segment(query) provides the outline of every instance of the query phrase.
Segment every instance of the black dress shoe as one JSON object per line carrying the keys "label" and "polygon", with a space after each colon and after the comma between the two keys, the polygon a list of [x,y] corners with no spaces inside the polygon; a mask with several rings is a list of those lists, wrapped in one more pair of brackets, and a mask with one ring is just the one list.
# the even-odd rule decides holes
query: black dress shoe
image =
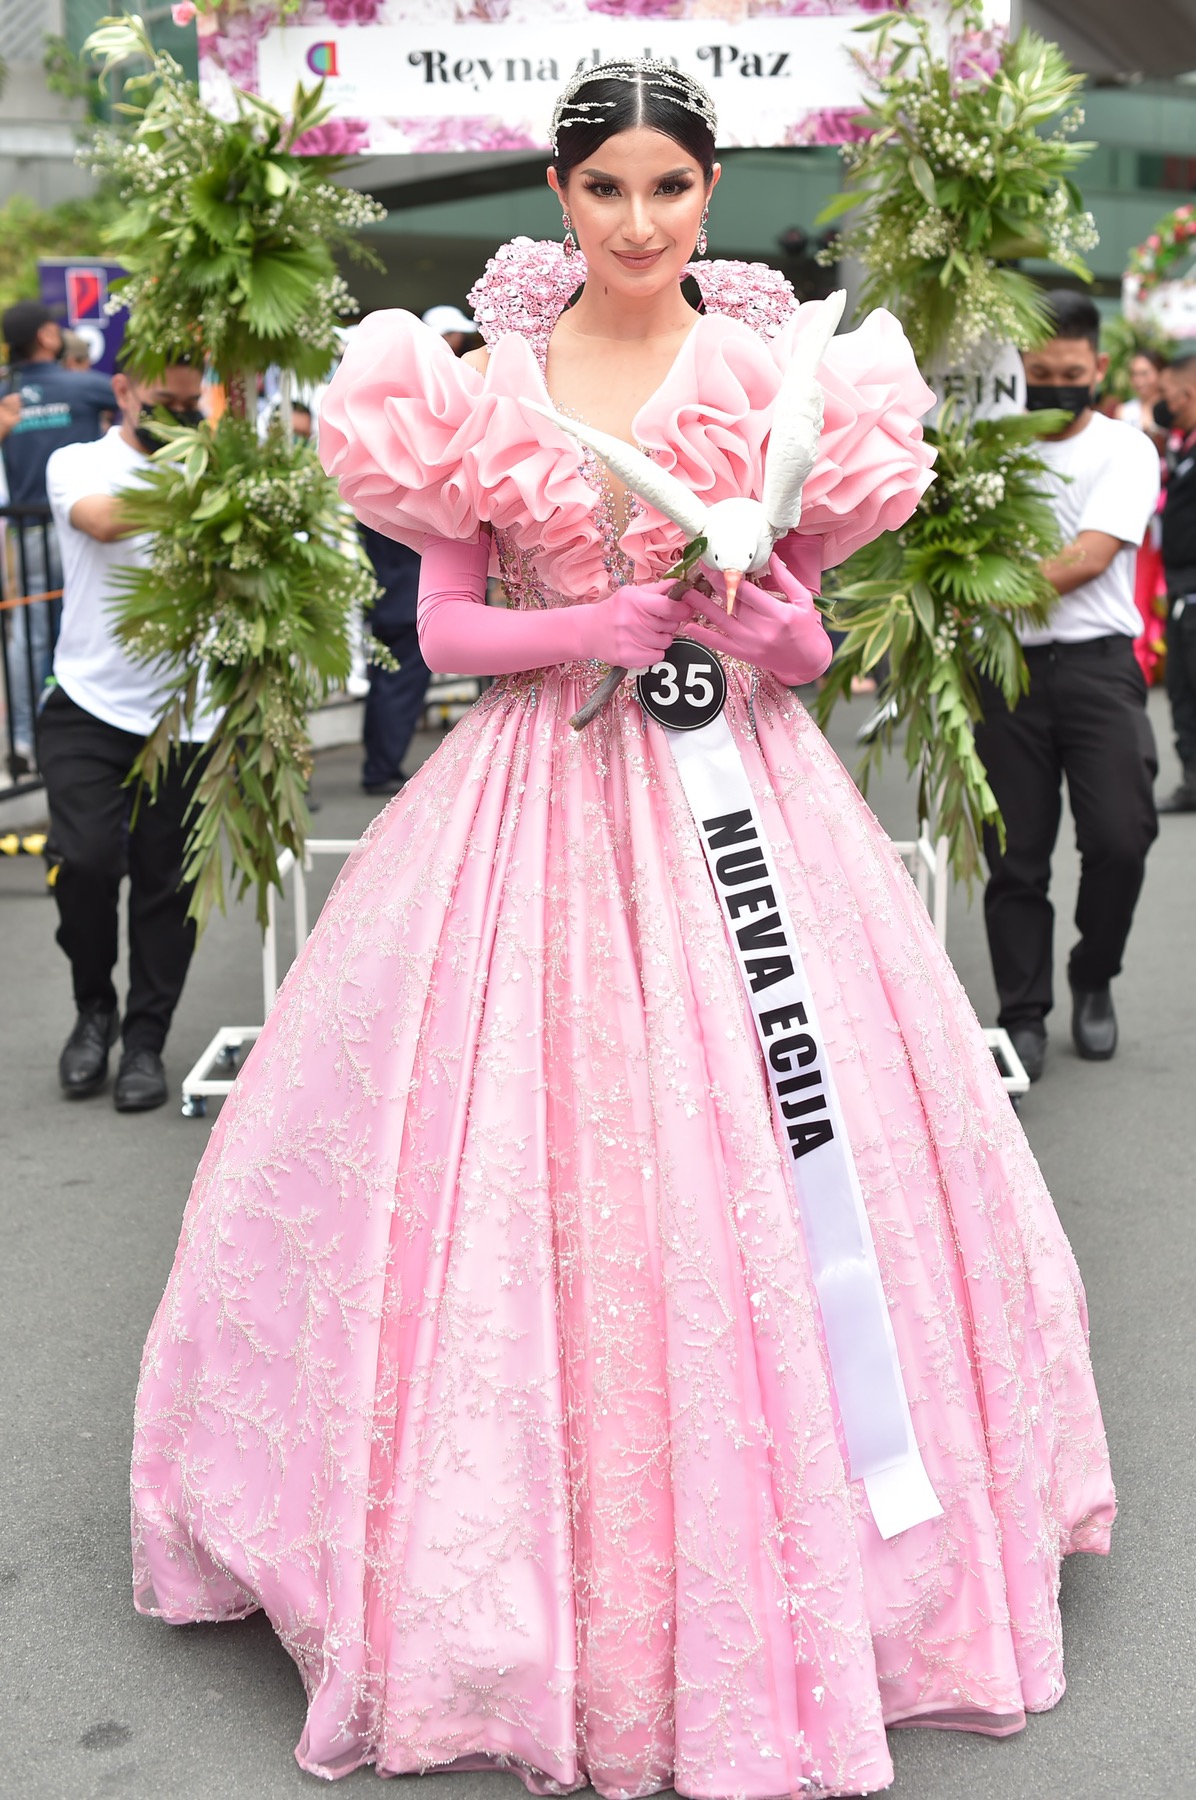
{"label": "black dress shoe", "polygon": [[1118,1038],[1117,1022],[1109,988],[1086,990],[1073,987],[1072,1034],[1076,1049],[1081,1058],[1088,1060],[1108,1060],[1115,1054]]}
{"label": "black dress shoe", "polygon": [[1038,1082],[1044,1071],[1047,1036],[1045,1028],[1040,1022],[1025,1022],[1010,1027],[1007,1034],[1031,1083]]}
{"label": "black dress shoe", "polygon": [[125,1049],[119,1065],[114,1095],[115,1109],[120,1112],[138,1112],[153,1109],[165,1103],[168,1097],[168,1088],[163,1062],[158,1054],[146,1048]]}
{"label": "black dress shoe", "polygon": [[362,782],[363,792],[369,797],[392,797],[401,791],[406,784],[407,778],[401,774],[382,782],[372,783]]}
{"label": "black dress shoe", "polygon": [[59,1063],[59,1080],[64,1093],[71,1098],[82,1098],[95,1094],[103,1088],[107,1079],[110,1048],[118,1034],[118,1015],[116,1011],[92,1004],[79,1013],[74,1027],[61,1053]]}
{"label": "black dress shoe", "polygon": [[1157,802],[1156,811],[1161,815],[1165,815],[1196,812],[1196,781],[1190,781],[1185,777],[1169,795]]}

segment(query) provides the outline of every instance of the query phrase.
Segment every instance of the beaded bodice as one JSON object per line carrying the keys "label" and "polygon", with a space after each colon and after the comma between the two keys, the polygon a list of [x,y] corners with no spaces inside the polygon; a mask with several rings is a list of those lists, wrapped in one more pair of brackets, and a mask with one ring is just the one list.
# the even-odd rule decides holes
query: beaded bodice
{"label": "beaded bodice", "polygon": [[[496,255],[472,293],[476,316],[492,353],[484,372],[463,363],[413,315],[400,311],[374,313],[360,325],[321,408],[321,458],[357,517],[420,552],[429,538],[468,541],[482,525],[492,531],[517,605],[597,601],[609,592],[614,560],[625,552],[639,581],[649,580],[674,564],[686,537],[675,521],[646,503],[617,529],[573,439],[544,415],[546,350],[551,331],[584,274],[580,258],[565,259],[559,244],[518,240]],[[773,414],[785,372],[819,308],[800,309],[784,278],[765,266],[715,263],[693,268],[706,307],[665,376],[635,417],[634,434],[659,466],[709,506],[726,499],[762,497]],[[825,418],[819,452],[804,485],[798,536],[816,541],[819,567],[831,569],[882,531],[901,526],[930,480],[933,451],[923,443],[918,417],[933,401],[896,319],[878,309],[855,330],[832,339],[819,370]]]}
{"label": "beaded bodice", "polygon": [[[580,253],[566,258],[560,243],[517,238],[500,248],[468,295],[479,329],[488,347],[512,331],[527,340],[544,374],[551,335],[558,320],[586,278],[586,263]],[[775,337],[798,306],[790,282],[769,266],[719,260],[688,265],[683,277],[692,277],[701,291],[703,311],[737,319],[765,338]],[[622,535],[643,506],[634,495],[615,497],[606,470],[589,448],[582,448],[582,474],[597,496],[593,521],[601,537],[603,565],[613,587],[634,578],[631,559],[621,545]],[[507,533],[495,532],[500,570],[510,604],[516,608],[566,605],[573,597],[548,589],[533,566],[537,550],[521,549]]]}
{"label": "beaded bodice", "polygon": [[[612,589],[634,580],[633,563],[620,541],[622,533],[643,506],[637,496],[629,494],[621,507],[616,501],[605,467],[588,447],[582,447],[582,475],[597,497],[592,519],[601,539],[603,564]],[[496,530],[494,536],[500,572],[509,603],[515,609],[557,607],[574,603],[576,596],[556,592],[544,583],[535,566],[536,550],[522,550],[511,534]]]}
{"label": "beaded bodice", "polygon": [[[586,280],[586,259],[579,253],[566,258],[560,243],[519,237],[500,247],[468,295],[481,336],[490,347],[511,331],[527,339],[543,370],[550,336],[563,310]],[[719,259],[688,264],[681,279],[692,278],[700,291],[703,311],[738,320],[767,340],[778,335],[799,305],[789,280],[768,265]]]}

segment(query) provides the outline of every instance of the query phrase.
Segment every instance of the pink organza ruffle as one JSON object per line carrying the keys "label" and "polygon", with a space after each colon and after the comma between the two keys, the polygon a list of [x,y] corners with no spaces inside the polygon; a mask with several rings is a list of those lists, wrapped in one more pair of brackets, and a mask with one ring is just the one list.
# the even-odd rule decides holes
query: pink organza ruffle
{"label": "pink organza ruffle", "polygon": [[[321,420],[321,456],[350,507],[368,524],[419,549],[425,535],[470,539],[482,524],[504,531],[532,560],[547,586],[584,601],[600,598],[610,587],[592,485],[585,479],[577,443],[521,403],[526,399],[548,400],[544,377],[526,340],[512,334],[493,346],[485,375],[458,360],[438,337],[408,313],[374,313],[359,329],[325,398]],[[907,520],[930,479],[933,451],[923,442],[919,416],[933,401],[896,319],[882,310],[830,345],[820,376],[827,401],[819,459],[806,485],[800,536],[822,540],[821,567],[834,566],[867,540]],[[654,457],[709,501],[761,493],[772,404],[797,338],[815,316],[817,302],[802,308],[770,343],[739,322],[712,313],[700,318],[665,380],[634,421],[637,439]],[[678,528],[647,506],[631,522],[621,541],[642,580],[668,568],[684,541]]]}
{"label": "pink organza ruffle", "polygon": [[374,313],[360,325],[322,403],[319,448],[325,469],[337,479],[343,499],[363,522],[419,551],[426,536],[471,540],[483,524],[502,531],[535,556],[540,575],[580,601],[600,598],[609,590],[599,532],[593,519],[597,494],[582,476],[578,447],[552,424],[523,405],[524,398],[548,400],[536,359],[524,339],[510,335],[492,352],[485,375],[455,356],[442,339],[410,314],[397,310]]}

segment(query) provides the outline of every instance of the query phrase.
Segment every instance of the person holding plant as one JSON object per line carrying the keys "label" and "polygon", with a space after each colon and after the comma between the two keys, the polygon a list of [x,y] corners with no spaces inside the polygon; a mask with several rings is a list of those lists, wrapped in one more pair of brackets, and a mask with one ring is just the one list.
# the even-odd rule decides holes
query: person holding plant
{"label": "person holding plant", "polygon": [[986,712],[975,739],[1004,822],[1005,844],[991,826],[984,835],[990,874],[985,893],[985,917],[1002,1024],[1007,1030],[1032,1081],[1042,1077],[1053,992],[1053,909],[1049,897],[1051,863],[1060,822],[1062,782],[1066,779],[1082,866],[1075,918],[1080,936],[1069,958],[1073,1042],[1085,1060],[1108,1060],[1119,1039],[1110,983],[1118,975],[1157,822],[1151,787],[1158,761],[1145,705],[1146,687],[1133,650],[1141,623],[1134,596],[1136,555],[1159,498],[1159,456],[1147,435],[1094,410],[1094,393],[1108,362],[1099,349],[1099,314],[1089,297],[1062,289],[1048,295],[1053,335],[1024,356],[1029,411],[1062,411],[1069,422],[1039,443],[1065,548],[1043,568],[1060,598],[1045,625],[1019,630],[1029,672],[1029,689],[1011,709],[989,681],[982,683]]}
{"label": "person holding plant", "polygon": [[[138,1113],[164,1104],[168,1091],[161,1054],[194,948],[196,928],[187,915],[190,889],[184,878],[185,822],[197,775],[197,752],[212,723],[199,712],[190,732],[195,745],[178,748],[153,800],[127,781],[162,708],[163,670],[130,658],[113,630],[110,608],[124,568],[151,565],[151,540],[131,535],[120,491],[135,483],[161,441],[150,422],[161,408],[183,423],[200,419],[201,369],[179,364],[151,382],[122,371],[112,381],[122,421],[96,442],[70,445],[48,459],[46,482],[63,561],[63,612],[51,683],[37,722],[38,761],[46,785],[59,942],[71,965],[76,1020],[59,1059],[59,1083],[67,1099],[88,1098],[105,1088],[111,1045],[124,1039],[114,1093],[116,1111]],[[128,878],[129,991],[122,1025],[113,978],[118,952],[118,908],[122,876]]]}
{"label": "person holding plant", "polygon": [[[1063,1694],[1059,1558],[1107,1548],[1114,1506],[1078,1272],[971,1008],[893,847],[790,689],[824,669],[830,650],[813,598],[823,569],[910,513],[931,477],[918,418],[932,400],[891,314],[832,339],[823,301],[799,308],[787,282],[760,266],[699,262],[719,177],[711,97],[671,64],[635,59],[582,69],[557,101],[549,182],[561,202],[563,242],[505,245],[470,296],[487,348],[464,361],[410,314],[376,313],[360,326],[322,405],[321,453],[359,519],[423,553],[419,633],[430,666],[498,678],[369,831],[298,960],[211,1136],[142,1367],[133,1470],[136,1603],[166,1621],[237,1619],[263,1607],[304,1672],[309,1708],[298,1761],[318,1776],[504,1767],[535,1792],[863,1795],[891,1780],[886,1722],[1010,1733]],[[736,504],[757,529],[778,454],[802,514],[746,572],[696,573],[703,546],[589,458],[547,413],[549,402],[652,460],[730,533]],[[683,665],[695,712],[727,700],[687,737],[645,710],[677,703]],[[589,727],[572,726],[616,665],[649,672],[623,681]],[[492,557],[512,604],[483,605]]]}

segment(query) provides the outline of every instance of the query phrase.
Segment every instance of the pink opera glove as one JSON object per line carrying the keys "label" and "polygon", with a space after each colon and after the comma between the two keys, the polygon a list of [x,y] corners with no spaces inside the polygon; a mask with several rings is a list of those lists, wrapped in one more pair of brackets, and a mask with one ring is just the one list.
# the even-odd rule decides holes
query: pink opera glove
{"label": "pink opera glove", "polygon": [[[772,674],[786,686],[797,686],[821,676],[831,661],[832,647],[813,602],[810,590],[790,571],[781,555],[774,551],[769,564],[768,579],[778,593],[745,578],[739,586],[735,615],[728,617],[721,597],[712,599],[694,590],[688,595],[696,616],[708,622],[688,625],[685,634],[712,649],[747,662]],[[714,573],[709,578],[715,586],[722,586],[722,577]]]}
{"label": "pink opera glove", "polygon": [[586,659],[641,668],[655,661],[694,615],[689,600],[668,600],[666,582],[621,587],[600,602],[526,611],[484,606],[489,550],[487,533],[478,541],[466,543],[431,537],[425,539],[419,589],[418,630],[422,655],[433,672],[481,675],[501,675]]}

